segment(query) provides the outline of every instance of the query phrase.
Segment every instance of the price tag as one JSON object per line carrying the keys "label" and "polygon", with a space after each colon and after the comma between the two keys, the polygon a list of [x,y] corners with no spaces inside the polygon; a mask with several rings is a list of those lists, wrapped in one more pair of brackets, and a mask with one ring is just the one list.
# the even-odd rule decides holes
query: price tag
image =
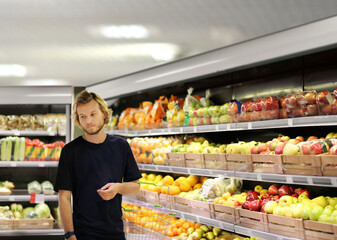
{"label": "price tag", "polygon": [[10,166],[12,167],[16,167],[17,166],[16,162],[10,162]]}
{"label": "price tag", "polygon": [[45,163],[43,162],[39,162],[38,165],[38,167],[45,167]]}
{"label": "price tag", "polygon": [[9,196],[8,199],[8,201],[12,202],[15,201],[15,197],[13,196]]}
{"label": "price tag", "polygon": [[37,194],[33,193],[31,194],[30,203],[44,203],[45,201],[45,195],[43,194]]}

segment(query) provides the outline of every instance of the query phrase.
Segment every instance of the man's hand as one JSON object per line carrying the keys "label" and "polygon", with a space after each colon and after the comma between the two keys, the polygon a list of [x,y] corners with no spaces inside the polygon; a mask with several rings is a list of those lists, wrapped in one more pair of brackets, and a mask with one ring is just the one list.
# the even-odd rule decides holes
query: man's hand
{"label": "man's hand", "polygon": [[109,183],[105,185],[102,188],[97,190],[98,194],[100,195],[102,199],[107,201],[112,199],[119,193],[119,189],[121,184],[119,183]]}

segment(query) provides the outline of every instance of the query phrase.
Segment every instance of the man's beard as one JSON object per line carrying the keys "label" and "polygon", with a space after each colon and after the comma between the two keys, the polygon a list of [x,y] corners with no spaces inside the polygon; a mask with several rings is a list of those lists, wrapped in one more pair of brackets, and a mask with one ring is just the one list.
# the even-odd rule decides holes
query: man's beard
{"label": "man's beard", "polygon": [[102,124],[98,129],[97,131],[93,132],[88,132],[84,127],[83,130],[89,135],[94,135],[100,132],[104,126],[105,125],[103,122]]}

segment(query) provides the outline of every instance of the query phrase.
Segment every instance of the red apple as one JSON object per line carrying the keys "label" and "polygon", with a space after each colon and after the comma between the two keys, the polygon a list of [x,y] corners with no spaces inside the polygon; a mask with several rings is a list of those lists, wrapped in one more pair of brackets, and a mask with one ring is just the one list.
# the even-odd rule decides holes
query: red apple
{"label": "red apple", "polygon": [[301,141],[299,142],[303,142],[305,140],[303,136],[298,136],[295,138]]}
{"label": "red apple", "polygon": [[329,151],[329,155],[337,155],[337,145],[335,145],[331,147]]}
{"label": "red apple", "polygon": [[302,188],[298,188],[294,190],[294,193],[298,195],[298,196],[302,194],[303,190]]}
{"label": "red apple", "polygon": [[246,201],[241,205],[243,209],[249,209],[250,207],[251,202],[250,201]]}
{"label": "red apple", "polygon": [[257,192],[253,191],[253,192],[248,193],[246,197],[246,201],[252,201],[260,198],[257,196],[259,196]]}
{"label": "red apple", "polygon": [[318,107],[317,104],[313,104],[309,105],[305,108],[307,108],[308,115],[311,116],[315,116],[319,115]]}
{"label": "red apple", "polygon": [[285,195],[290,195],[291,192],[288,186],[284,185],[283,185],[278,189],[278,193],[280,197],[284,196]]}
{"label": "red apple", "polygon": [[331,115],[332,113],[332,109],[331,105],[327,104],[328,105],[324,105],[321,110],[321,115]]}
{"label": "red apple", "polygon": [[306,140],[308,141],[312,141],[319,138],[316,137],[316,136],[311,136]]}
{"label": "red apple", "polygon": [[313,92],[307,92],[304,97],[305,100],[307,104],[315,104],[316,102],[316,94]]}
{"label": "red apple", "polygon": [[272,196],[270,200],[275,201],[276,201],[278,204],[280,197],[279,195],[276,195]]}
{"label": "red apple", "polygon": [[270,195],[268,193],[264,193],[260,195],[260,199],[262,200],[267,199],[269,199]]}
{"label": "red apple", "polygon": [[286,142],[290,140],[290,137],[288,136],[281,136],[280,139],[282,142]]}
{"label": "red apple", "polygon": [[296,193],[294,193],[290,196],[298,198],[299,195]]}
{"label": "red apple", "polygon": [[258,152],[266,151],[268,148],[268,144],[264,143],[261,143],[258,147]]}
{"label": "red apple", "polygon": [[290,192],[290,194],[293,194],[294,192],[294,188],[290,186],[289,188]]}
{"label": "red apple", "polygon": [[285,145],[285,143],[283,142],[281,142],[277,144],[274,151],[275,151],[275,154],[282,154],[283,153],[283,149]]}
{"label": "red apple", "polygon": [[306,142],[301,145],[302,154],[305,155],[310,155],[310,148],[311,144],[310,142]]}
{"label": "red apple", "polygon": [[254,211],[258,211],[260,210],[262,201],[260,199],[256,199],[256,200],[251,201],[249,208],[250,210]]}
{"label": "red apple", "polygon": [[268,194],[273,195],[277,195],[278,193],[278,191],[279,187],[275,184],[271,185],[268,189]]}
{"label": "red apple", "polygon": [[337,100],[335,99],[333,103],[331,105],[331,114],[333,115],[337,115]]}
{"label": "red apple", "polygon": [[316,102],[321,104],[322,103],[326,103],[327,105],[328,101],[326,97],[326,95],[330,94],[329,93],[329,91],[325,91],[318,93],[316,96]]}
{"label": "red apple", "polygon": [[322,144],[319,142],[315,142],[311,144],[310,149],[310,155],[315,155],[322,154],[323,152]]}
{"label": "red apple", "polygon": [[287,142],[294,145],[296,145],[301,142],[299,139],[291,139]]}
{"label": "red apple", "polygon": [[259,147],[255,146],[251,148],[251,154],[258,154],[259,153],[258,148]]}

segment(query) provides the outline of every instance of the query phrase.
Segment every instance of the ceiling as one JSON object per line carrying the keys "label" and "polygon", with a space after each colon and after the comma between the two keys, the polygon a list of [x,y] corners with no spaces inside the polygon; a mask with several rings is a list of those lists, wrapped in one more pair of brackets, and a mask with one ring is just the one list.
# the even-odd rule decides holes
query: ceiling
{"label": "ceiling", "polygon": [[[337,0],[226,0],[78,0],[0,0],[0,86],[86,86],[161,64],[201,53],[300,25],[337,15]],[[118,39],[106,38],[99,31],[100,27],[111,25],[143,25],[148,31],[148,38],[138,39]],[[1,64],[18,64],[25,67],[25,76],[2,76]],[[170,55],[164,61],[159,54],[166,52]]]}

